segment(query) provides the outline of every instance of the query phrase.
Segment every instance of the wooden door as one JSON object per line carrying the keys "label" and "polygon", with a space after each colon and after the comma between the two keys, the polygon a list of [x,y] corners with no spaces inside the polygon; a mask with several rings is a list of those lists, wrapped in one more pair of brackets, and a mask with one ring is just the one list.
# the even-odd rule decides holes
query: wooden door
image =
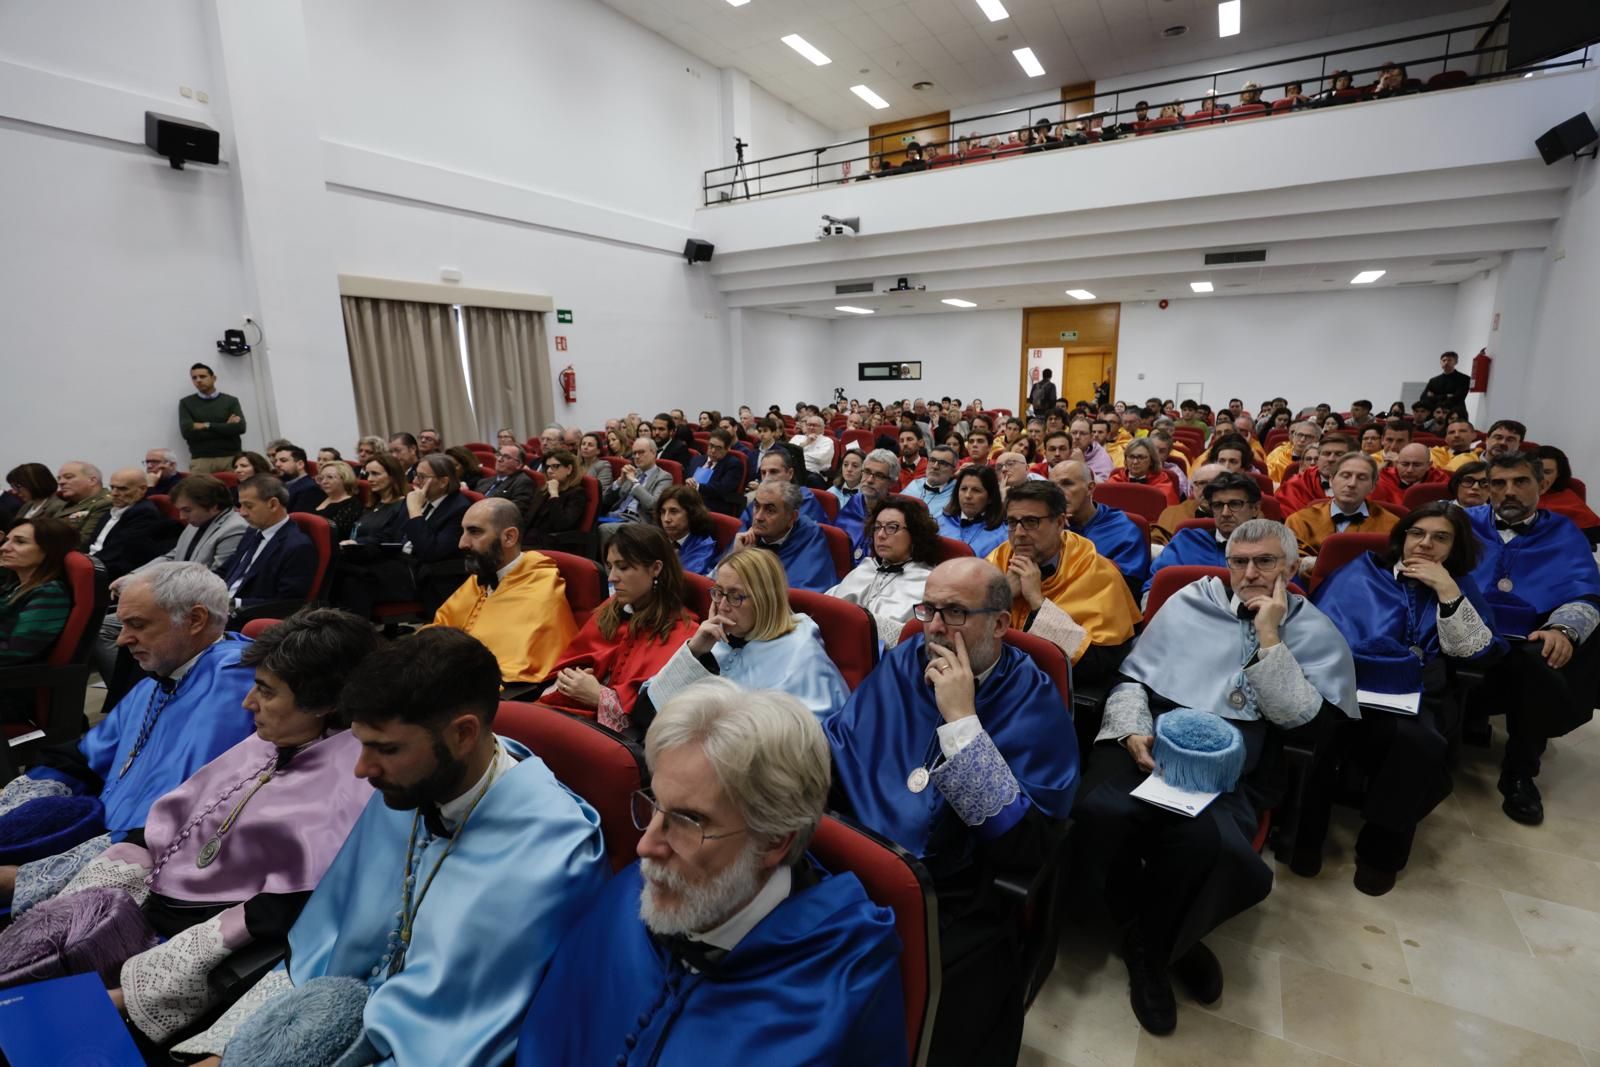
{"label": "wooden door", "polygon": [[1092,400],[1099,382],[1108,380],[1115,361],[1115,350],[1104,346],[1088,347],[1066,346],[1063,362],[1062,382],[1058,384],[1058,395],[1068,399],[1069,404],[1081,399]]}
{"label": "wooden door", "polygon": [[1114,379],[1121,304],[1105,303],[1025,309],[1023,337],[1019,354],[1019,410],[1025,409],[1027,388],[1027,350],[1031,348],[1064,348],[1062,379],[1057,384],[1058,396],[1070,405],[1079,400],[1093,400],[1095,387],[1101,380],[1110,380],[1115,395]]}
{"label": "wooden door", "polygon": [[912,136],[924,146],[924,158],[939,153],[933,146],[940,146],[949,140],[949,111],[943,111],[913,118],[872,125],[869,129],[871,155],[882,155],[885,165],[894,166],[905,160],[905,137]]}

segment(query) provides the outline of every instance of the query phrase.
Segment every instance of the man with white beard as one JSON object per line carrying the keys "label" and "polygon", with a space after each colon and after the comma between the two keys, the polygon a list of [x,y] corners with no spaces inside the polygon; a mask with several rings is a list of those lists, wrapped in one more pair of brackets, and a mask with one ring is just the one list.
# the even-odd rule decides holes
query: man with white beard
{"label": "man with white beard", "polygon": [[642,832],[637,863],[618,873],[562,943],[523,1020],[517,1067],[620,1062],[705,1067],[763,1062],[876,1066],[906,1061],[905,1027],[893,914],[871,902],[854,874],[823,872],[804,855],[828,797],[829,746],[814,715],[786,693],[746,690],[724,679],[709,679],[683,691],[660,708],[645,738],[652,787],[633,794],[633,821]]}

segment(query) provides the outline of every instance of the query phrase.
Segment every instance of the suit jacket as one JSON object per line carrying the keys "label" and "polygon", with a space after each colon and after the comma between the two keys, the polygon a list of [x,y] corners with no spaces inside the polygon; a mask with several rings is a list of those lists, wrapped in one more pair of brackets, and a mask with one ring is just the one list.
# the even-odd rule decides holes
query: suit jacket
{"label": "suit jacket", "polygon": [[581,486],[572,490],[561,492],[557,497],[551,498],[546,491],[538,494],[534,508],[525,530],[525,542],[531,546],[549,546],[553,544],[551,539],[553,535],[576,530],[587,507],[587,496]]}
{"label": "suit jacket", "polygon": [[421,516],[407,519],[402,529],[401,538],[412,545],[410,557],[413,563],[422,564],[454,558],[460,555],[459,543],[462,531],[462,517],[471,503],[457,491],[449,494],[439,500],[431,515],[425,519]]}
{"label": "suit jacket", "polygon": [[743,484],[743,461],[730,454],[709,469],[707,480],[701,482],[697,474],[695,480],[699,485],[701,495],[708,509],[714,512],[731,516],[738,516],[744,503]]}
{"label": "suit jacket", "polygon": [[1386,533],[1399,523],[1397,517],[1370,500],[1366,504],[1368,514],[1365,518],[1337,527],[1331,516],[1333,500],[1325,499],[1300,509],[1287,517],[1284,523],[1297,538],[1300,554],[1304,557],[1317,555],[1324,540],[1334,532],[1353,533]]}
{"label": "suit jacket", "polygon": [[611,516],[631,497],[638,505],[637,518],[648,521],[653,514],[658,497],[672,482],[672,477],[663,467],[655,466],[648,471],[641,471],[635,483],[627,484],[618,479],[602,497],[601,512]]}
{"label": "suit jacket", "polygon": [[161,495],[170,495],[172,490],[184,477],[184,472],[176,471],[159,480],[147,489],[149,493]]}
{"label": "suit jacket", "polygon": [[683,464],[686,468],[690,460],[688,445],[674,436],[660,452],[658,457]]}
{"label": "suit jacket", "polygon": [[313,512],[326,496],[310,475],[304,475],[285,484],[290,496],[288,511],[307,513]]}
{"label": "suit jacket", "polygon": [[179,535],[180,524],[165,517],[151,500],[140,500],[125,511],[111,529],[96,556],[104,566],[109,579],[114,580],[144,565],[171,547]]}
{"label": "suit jacket", "polygon": [[99,527],[111,508],[111,497],[108,490],[103,489],[92,496],[76,502],[66,502],[56,515],[79,531],[81,551],[87,552],[94,540]]}
{"label": "suit jacket", "polygon": [[531,476],[520,469],[509,476],[491,475],[479,481],[475,490],[486,497],[502,497],[510,500],[518,507],[523,524],[527,522],[533,512],[537,488]]}
{"label": "suit jacket", "polygon": [[201,563],[219,575],[227,574],[240,542],[250,528],[248,524],[236,511],[224,510],[205,527],[184,526],[174,547],[155,560]]}
{"label": "suit jacket", "polygon": [[1453,407],[1464,405],[1471,386],[1471,377],[1457,370],[1440,374],[1430,378],[1420,399],[1433,404],[1446,404]]}
{"label": "suit jacket", "polygon": [[238,580],[239,586],[232,594],[244,609],[280,600],[304,600],[310,593],[318,562],[315,548],[310,539],[293,521],[288,521],[257,554],[261,539],[261,532],[253,528],[240,540],[235,556],[224,579],[232,590]]}

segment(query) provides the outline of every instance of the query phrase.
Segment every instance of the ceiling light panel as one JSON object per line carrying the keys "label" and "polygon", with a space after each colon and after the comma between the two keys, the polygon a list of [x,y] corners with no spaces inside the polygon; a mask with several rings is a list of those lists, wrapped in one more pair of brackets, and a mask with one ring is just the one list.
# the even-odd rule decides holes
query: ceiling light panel
{"label": "ceiling light panel", "polygon": [[977,303],[957,298],[947,298],[941,300],[941,303],[954,307],[961,308],[975,308]]}
{"label": "ceiling light panel", "polygon": [[1013,50],[1013,55],[1026,74],[1030,77],[1039,77],[1045,75],[1045,70],[1030,47]]}
{"label": "ceiling light panel", "polygon": [[858,315],[869,315],[874,313],[874,309],[869,309],[853,306],[843,305],[834,307],[834,310],[841,312]]}
{"label": "ceiling light panel", "polygon": [[977,4],[987,18],[992,22],[1004,20],[1010,16],[1000,0],[977,0]]}
{"label": "ceiling light panel", "polygon": [[856,85],[849,88],[852,93],[875,109],[887,109],[890,104],[871,89],[865,85]]}
{"label": "ceiling light panel", "polygon": [[831,59],[798,34],[790,34],[781,38],[782,42],[817,66],[822,66],[830,63]]}
{"label": "ceiling light panel", "polygon": [[1208,293],[1213,292],[1213,284],[1208,281],[1195,281],[1190,283],[1191,290],[1195,293]]}
{"label": "ceiling light panel", "polygon": [[1095,294],[1085,289],[1069,289],[1064,293],[1078,300],[1085,301],[1095,299]]}
{"label": "ceiling light panel", "polygon": [[1226,0],[1218,4],[1218,36],[1224,38],[1239,34],[1241,25],[1241,14],[1242,0]]}
{"label": "ceiling light panel", "polygon": [[1361,285],[1375,282],[1386,274],[1386,270],[1366,270],[1358,273],[1355,277],[1351,279],[1351,284]]}

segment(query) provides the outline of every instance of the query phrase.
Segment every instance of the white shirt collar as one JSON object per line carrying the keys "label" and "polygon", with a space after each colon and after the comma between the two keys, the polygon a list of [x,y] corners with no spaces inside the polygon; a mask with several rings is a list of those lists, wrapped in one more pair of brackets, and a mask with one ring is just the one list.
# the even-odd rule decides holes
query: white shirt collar
{"label": "white shirt collar", "polygon": [[792,890],[792,872],[789,866],[781,866],[771,874],[764,885],[748,903],[722,923],[707,932],[687,934],[690,940],[702,942],[729,952],[768,915],[787,899]]}
{"label": "white shirt collar", "polygon": [[[205,649],[172,671],[167,677],[175,684],[179,683],[187,673],[191,670],[205,650]],[[212,643],[213,645],[224,638],[220,636]],[[208,644],[207,648],[212,647]]]}
{"label": "white shirt collar", "polygon": [[263,547],[279,531],[290,521],[287,514],[283,519],[269,528],[260,531],[261,539]]}
{"label": "white shirt collar", "polygon": [[497,570],[497,579],[503,581],[508,574],[519,567],[524,561],[525,553],[519,552],[517,556],[508,564]]}
{"label": "white shirt collar", "polygon": [[220,390],[214,390],[209,393],[197,393],[198,396],[206,400],[213,400],[220,396]]}
{"label": "white shirt collar", "polygon": [[484,773],[473,786],[451,801],[439,805],[439,812],[442,820],[453,829],[458,825],[460,820],[478,798],[490,775],[496,773],[496,768],[501,776],[516,765],[516,760],[496,741],[496,755]]}

